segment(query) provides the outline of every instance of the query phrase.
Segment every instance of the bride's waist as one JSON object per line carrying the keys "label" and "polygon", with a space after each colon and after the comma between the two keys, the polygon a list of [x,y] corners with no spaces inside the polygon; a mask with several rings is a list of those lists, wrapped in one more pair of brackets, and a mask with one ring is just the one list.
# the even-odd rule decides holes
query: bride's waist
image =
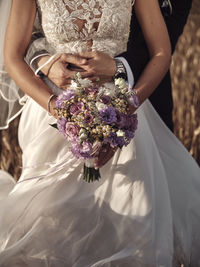
{"label": "bride's waist", "polygon": [[[73,53],[73,54],[92,50],[95,51],[95,50],[104,52],[108,54],[113,57],[114,57],[126,51],[126,46],[121,40],[107,39],[98,39],[92,40],[94,39],[84,40],[79,39],[81,40],[76,40],[68,42],[61,41],[57,40],[57,42],[52,44],[53,50],[55,50],[51,52],[58,53]],[[51,41],[50,44],[51,46]]]}

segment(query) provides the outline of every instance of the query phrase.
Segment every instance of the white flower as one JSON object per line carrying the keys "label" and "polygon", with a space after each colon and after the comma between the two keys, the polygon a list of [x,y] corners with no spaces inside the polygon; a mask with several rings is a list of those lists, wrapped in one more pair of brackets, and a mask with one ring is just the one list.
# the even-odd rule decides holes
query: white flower
{"label": "white flower", "polygon": [[125,135],[124,131],[120,130],[119,130],[116,132],[118,138],[119,137],[125,137]]}
{"label": "white flower", "polygon": [[71,82],[70,89],[72,89],[76,90],[78,86],[78,83],[76,81],[72,80]]}
{"label": "white flower", "polygon": [[125,80],[122,78],[118,78],[116,79],[115,80],[115,85],[118,86],[122,91],[122,89],[126,89],[127,88],[127,84]]}
{"label": "white flower", "polygon": [[92,85],[92,81],[86,78],[84,79],[80,79],[78,80],[81,86],[81,87],[86,88],[93,86]]}
{"label": "white flower", "polygon": [[99,102],[98,102],[96,102],[96,106],[98,110],[98,111],[104,109],[108,107],[103,103]]}
{"label": "white flower", "polygon": [[116,88],[114,84],[112,83],[105,83],[100,89],[99,94],[110,96],[111,98],[116,95]]}
{"label": "white flower", "polygon": [[95,117],[94,120],[95,125],[96,124],[100,124],[101,122],[101,120],[99,118]]}

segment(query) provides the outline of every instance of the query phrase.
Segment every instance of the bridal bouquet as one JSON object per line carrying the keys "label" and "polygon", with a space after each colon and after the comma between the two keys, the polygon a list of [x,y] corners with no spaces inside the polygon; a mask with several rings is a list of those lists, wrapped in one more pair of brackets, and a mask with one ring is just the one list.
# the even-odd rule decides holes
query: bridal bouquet
{"label": "bridal bouquet", "polygon": [[130,94],[127,84],[122,78],[116,79],[114,83],[106,83],[100,86],[96,86],[88,79],[82,79],[80,74],[78,72],[68,89],[58,96],[56,103],[56,108],[58,115],[57,128],[63,136],[69,140],[71,144],[71,152],[75,157],[84,161],[83,179],[88,182],[99,180],[100,176],[100,172],[93,167],[93,159],[98,156],[99,151],[103,144],[108,144],[113,148],[121,148],[128,145],[133,137],[137,127],[137,114],[128,114],[128,105],[129,101],[135,101],[134,95]]}

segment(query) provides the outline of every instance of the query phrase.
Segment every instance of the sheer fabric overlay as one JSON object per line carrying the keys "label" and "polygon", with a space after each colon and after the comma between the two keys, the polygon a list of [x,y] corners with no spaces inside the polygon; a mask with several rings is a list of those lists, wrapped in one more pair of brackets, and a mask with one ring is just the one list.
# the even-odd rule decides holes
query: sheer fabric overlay
{"label": "sheer fabric overlay", "polygon": [[[163,123],[151,105],[148,100],[137,110],[139,125],[135,138],[127,147],[117,151],[112,159],[100,170],[102,178],[99,182],[88,184],[82,180],[82,171],[83,163],[72,156],[69,150],[70,144],[53,128],[48,125],[55,123],[55,119],[49,116],[45,110],[32,100],[28,99],[21,116],[19,128],[19,142],[23,152],[23,169],[21,177],[17,183],[4,172],[0,172],[0,267],[12,266],[19,267],[101,267],[172,267],[172,260],[177,250],[182,252],[175,255],[186,266],[190,263],[192,267],[200,266],[199,255],[200,237],[199,226],[200,214],[199,210],[200,202],[200,170],[193,159],[182,145]],[[58,52],[63,51],[73,53],[91,48],[106,52],[112,56],[124,51],[128,37],[131,12],[131,0],[79,1],[85,11],[88,3],[95,3],[101,18],[95,31],[92,30],[88,37],[80,36],[80,27],[75,32],[76,24],[70,23],[72,14],[66,7],[66,3],[72,1],[38,0],[38,9],[44,32],[52,51]],[[56,95],[62,91],[46,78],[45,81]],[[92,40],[92,47],[88,46],[88,40]],[[87,22],[83,18],[84,29]]]}
{"label": "sheer fabric overlay", "polygon": [[4,50],[4,43],[6,28],[10,11],[11,5],[12,0],[2,0],[0,3],[0,26],[1,24],[0,31],[0,56],[1,54],[0,61],[0,130],[8,127],[10,121],[12,121],[22,110],[23,101],[22,96],[23,98],[23,93],[22,93],[14,82],[10,77],[6,71],[4,65],[4,56],[3,58]]}

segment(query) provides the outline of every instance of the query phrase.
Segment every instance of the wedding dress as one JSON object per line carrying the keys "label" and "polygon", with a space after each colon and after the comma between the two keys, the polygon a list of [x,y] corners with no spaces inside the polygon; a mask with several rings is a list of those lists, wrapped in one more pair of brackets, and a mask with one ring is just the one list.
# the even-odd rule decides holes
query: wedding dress
{"label": "wedding dress", "polygon": [[[17,183],[5,172],[0,172],[0,267],[7,267],[101,267],[171,267],[174,254],[187,266],[199,267],[200,263],[199,249],[200,245],[200,170],[196,163],[176,137],[168,130],[155,111],[148,100],[137,111],[139,123],[135,138],[127,147],[117,151],[114,156],[101,170],[101,181],[88,184],[82,180],[82,162],[73,157],[69,149],[69,143],[61,136],[57,130],[48,125],[55,122],[54,118],[49,116],[36,102],[29,98],[23,110],[19,127],[19,142],[23,152],[23,169],[21,177]],[[38,0],[37,4],[43,30],[47,40],[46,44],[50,53],[65,52],[72,53],[87,50],[92,41],[92,49],[103,51],[114,57],[125,50],[128,38],[131,13],[131,0],[62,0]],[[59,93],[59,89],[48,80],[46,81],[55,93]]]}

